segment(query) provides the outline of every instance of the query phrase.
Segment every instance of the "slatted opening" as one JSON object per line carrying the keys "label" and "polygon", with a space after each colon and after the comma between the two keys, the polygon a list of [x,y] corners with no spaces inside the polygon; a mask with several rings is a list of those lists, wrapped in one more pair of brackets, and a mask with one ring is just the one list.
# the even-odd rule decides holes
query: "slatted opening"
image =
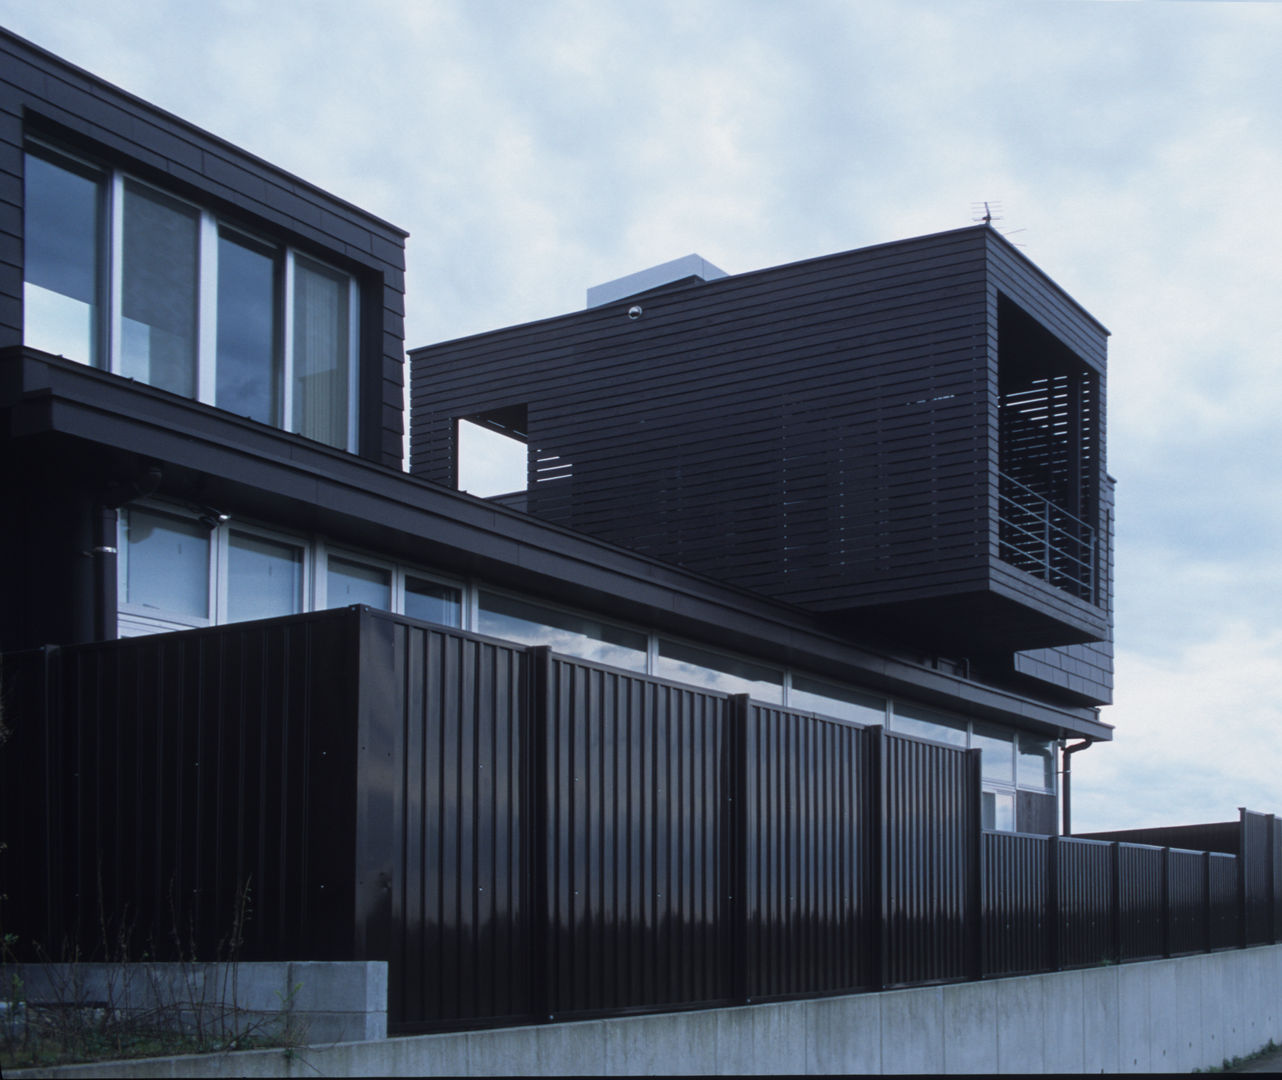
{"label": "slatted opening", "polygon": [[1004,296],[999,301],[999,558],[1093,604],[1098,602],[1098,464],[1100,429],[1098,376],[1067,347]]}

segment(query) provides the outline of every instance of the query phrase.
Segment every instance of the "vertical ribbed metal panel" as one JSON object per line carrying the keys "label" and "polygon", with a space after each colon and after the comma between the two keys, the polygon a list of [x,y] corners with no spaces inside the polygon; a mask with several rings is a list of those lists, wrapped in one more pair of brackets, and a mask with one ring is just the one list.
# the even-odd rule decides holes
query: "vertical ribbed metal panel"
{"label": "vertical ribbed metal panel", "polygon": [[875,974],[861,948],[875,877],[868,834],[876,819],[871,797],[875,789],[860,728],[751,703],[744,726],[744,778],[737,809],[744,817],[744,991],[751,997],[851,990],[874,984]]}
{"label": "vertical ribbed metal panel", "polygon": [[882,783],[883,827],[882,890],[886,982],[892,986],[963,978],[968,975],[972,921],[980,913],[970,911],[970,880],[978,871],[972,835],[978,828],[979,797],[965,751],[887,733],[884,740]]}
{"label": "vertical ribbed metal panel", "polygon": [[1272,893],[1273,884],[1271,815],[1241,810],[1241,844],[1239,856],[1242,860],[1240,870],[1242,879],[1244,916],[1244,944],[1259,944],[1271,940],[1271,917],[1274,900]]}
{"label": "vertical ribbed metal panel", "polygon": [[553,656],[546,688],[546,731],[536,771],[546,795],[545,813],[546,1005],[552,1015],[728,1000],[731,990],[729,929],[724,916],[724,803],[728,757],[726,753],[727,700],[723,697]]}
{"label": "vertical ribbed metal panel", "polygon": [[1211,852],[1209,856],[1211,949],[1234,948],[1240,944],[1241,930],[1239,895],[1239,870],[1237,857],[1221,853]]}
{"label": "vertical ribbed metal panel", "polygon": [[[24,761],[23,797],[56,811],[41,837],[46,851],[34,851],[29,834],[13,843],[11,867],[45,884],[45,917],[28,921],[30,935],[55,957],[70,946],[87,955],[193,955],[204,960],[227,954],[239,909],[243,908],[241,959],[351,959],[356,782],[353,621],[346,612],[50,650],[47,704],[32,703],[43,727],[41,751]],[[9,724],[24,730],[31,712],[10,713]]]}
{"label": "vertical ribbed metal panel", "polygon": [[991,832],[984,832],[983,837],[984,954],[983,971],[985,975],[1011,975],[1047,970],[1049,966],[1048,945],[1047,905],[1050,898],[1047,870],[1050,841],[1048,837]]}
{"label": "vertical ribbed metal panel", "polygon": [[1208,904],[1205,853],[1171,848],[1168,857],[1169,953],[1174,956],[1205,950],[1208,946]]}
{"label": "vertical ribbed metal panel", "polygon": [[1115,876],[1112,844],[1062,836],[1057,843],[1058,862],[1057,873],[1059,924],[1058,931],[1059,958],[1061,967],[1085,966],[1116,959],[1114,916]]}
{"label": "vertical ribbed metal panel", "polygon": [[1117,914],[1121,960],[1160,958],[1164,955],[1165,871],[1162,848],[1128,844],[1120,844],[1117,856],[1119,909]]}
{"label": "vertical ribbed metal panel", "polygon": [[526,1017],[531,1013],[530,956],[531,942],[526,829],[529,825],[526,767],[528,716],[526,652],[459,632],[430,628],[372,612],[380,631],[379,645],[391,655],[363,657],[363,678],[370,679],[382,664],[390,664],[397,695],[386,707],[398,709],[388,730],[392,738],[388,828],[392,837],[389,978],[389,1020],[404,1029]]}

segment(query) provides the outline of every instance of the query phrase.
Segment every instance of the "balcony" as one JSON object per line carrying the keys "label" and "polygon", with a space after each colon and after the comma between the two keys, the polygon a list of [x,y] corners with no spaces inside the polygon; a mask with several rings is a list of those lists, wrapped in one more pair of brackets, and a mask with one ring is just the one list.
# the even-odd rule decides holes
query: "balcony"
{"label": "balcony", "polygon": [[999,477],[998,541],[1000,559],[1077,598],[1094,604],[1098,602],[1097,545],[1096,531],[1088,524],[1003,472]]}

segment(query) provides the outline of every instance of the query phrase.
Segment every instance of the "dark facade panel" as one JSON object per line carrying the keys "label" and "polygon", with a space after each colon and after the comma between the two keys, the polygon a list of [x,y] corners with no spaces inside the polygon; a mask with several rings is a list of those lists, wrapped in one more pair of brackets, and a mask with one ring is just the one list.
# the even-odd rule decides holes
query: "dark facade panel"
{"label": "dark facade panel", "polygon": [[528,772],[530,725],[527,651],[365,610],[361,643],[361,798],[358,879],[367,955],[389,959],[389,1018],[401,1025],[431,1026],[524,1019],[534,1012],[529,846],[532,808]]}
{"label": "dark facade panel", "polygon": [[13,736],[0,757],[8,881],[40,884],[13,890],[6,904],[6,932],[18,933],[25,949],[37,943],[57,959],[68,948],[86,957],[154,955],[172,959],[230,957],[232,935],[243,937],[242,959],[354,959],[352,860],[356,844],[355,643],[352,621],[338,613],[21,655],[16,685],[6,656],[4,676]]}
{"label": "dark facade panel", "polygon": [[978,968],[978,939],[968,929],[978,917],[980,860],[978,820],[980,801],[977,753],[887,734],[882,737],[881,793],[882,807],[881,891],[886,984],[892,985],[964,979]]}
{"label": "dark facade panel", "polygon": [[1208,949],[1210,925],[1209,916],[1209,853],[1176,849],[1170,849],[1168,857],[1168,893],[1169,915],[1168,950],[1170,955],[1183,955]]}
{"label": "dark facade panel", "polygon": [[1047,970],[1050,965],[1051,936],[1047,916],[1051,889],[1048,874],[1051,839],[1044,837],[986,832],[983,836],[984,876],[983,969],[986,975],[1014,975]]}
{"label": "dark facade panel", "polygon": [[1167,869],[1163,850],[1159,848],[1126,844],[1117,847],[1119,959],[1149,959],[1162,957],[1165,953],[1164,926],[1167,880]]}
{"label": "dark facade panel", "polygon": [[1102,842],[1063,837],[1056,841],[1056,865],[1059,963],[1063,967],[1086,966],[1117,958],[1115,891],[1116,885],[1116,867],[1111,844]]}
{"label": "dark facade panel", "polygon": [[877,818],[875,761],[863,729],[750,703],[742,731],[742,785],[738,800],[742,833],[741,906],[744,938],[739,959],[744,969],[743,993],[754,1000],[763,996],[852,991],[877,983],[876,951],[869,941],[880,931],[874,913],[877,868],[874,824]]}
{"label": "dark facade panel", "polygon": [[[1098,488],[1102,480],[1102,383],[1105,331],[989,229],[967,229],[634,297],[643,314],[630,320],[628,302],[414,351],[414,471],[446,485],[454,483],[456,420],[519,408],[529,442],[529,512],[839,620],[870,619],[886,635],[953,655],[995,654],[1109,638],[1108,606],[1096,560]],[[1057,516],[1050,562],[1025,543],[1015,566],[994,531],[999,515],[997,434],[998,369],[1019,369],[1037,386],[1037,349],[1007,327],[997,312],[1020,302],[1067,335],[1057,346],[1090,394],[1082,398],[1083,426],[1059,472],[1090,496],[1073,510],[1091,519],[1068,529]],[[559,463],[555,480],[536,464],[550,455]],[[1034,674],[1059,682],[1060,674],[1040,666]],[[1034,491],[1031,511],[1041,515],[1044,498]]]}
{"label": "dark facade panel", "polygon": [[[400,400],[387,405],[383,382],[400,383],[403,360],[398,299],[403,292],[404,232],[70,65],[0,29],[0,99],[17,122],[0,127],[0,173],[22,178],[24,141],[35,134],[88,159],[124,171],[183,198],[189,198],[252,231],[279,239],[356,275],[361,294],[359,454],[398,467],[402,459],[402,412]],[[22,209],[19,201],[13,223],[0,223],[0,242],[14,251],[7,270],[0,273],[0,348],[22,343]]]}
{"label": "dark facade panel", "polygon": [[542,858],[539,904],[547,928],[538,963],[547,1014],[559,1016],[608,1010],[725,1001],[731,995],[731,943],[726,912],[727,699],[541,653],[544,675],[535,683],[546,713],[534,765],[542,806],[535,839]]}

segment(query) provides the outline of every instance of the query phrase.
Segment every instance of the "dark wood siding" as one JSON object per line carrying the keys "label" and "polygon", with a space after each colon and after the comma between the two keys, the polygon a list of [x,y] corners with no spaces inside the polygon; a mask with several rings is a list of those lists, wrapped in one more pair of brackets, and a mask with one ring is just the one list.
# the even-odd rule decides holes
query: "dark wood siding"
{"label": "dark wood siding", "polygon": [[108,84],[7,33],[0,31],[0,347],[22,343],[23,147],[25,136],[38,131],[104,164],[121,169],[195,201],[226,218],[263,231],[357,275],[362,297],[360,455],[391,466],[402,462],[404,232]]}
{"label": "dark wood siding", "polygon": [[[578,313],[414,351],[413,472],[446,485],[455,483],[457,418],[523,408],[530,444],[528,509],[534,514],[819,613],[839,615],[945,651],[976,645],[990,654],[1108,638],[1107,611],[1001,560],[997,536],[999,297],[1018,305],[1103,378],[1105,331],[994,232],[975,227],[682,287],[666,287]],[[1091,467],[1103,476],[1102,452],[1092,445]],[[539,465],[549,456],[558,462],[555,477]]]}

